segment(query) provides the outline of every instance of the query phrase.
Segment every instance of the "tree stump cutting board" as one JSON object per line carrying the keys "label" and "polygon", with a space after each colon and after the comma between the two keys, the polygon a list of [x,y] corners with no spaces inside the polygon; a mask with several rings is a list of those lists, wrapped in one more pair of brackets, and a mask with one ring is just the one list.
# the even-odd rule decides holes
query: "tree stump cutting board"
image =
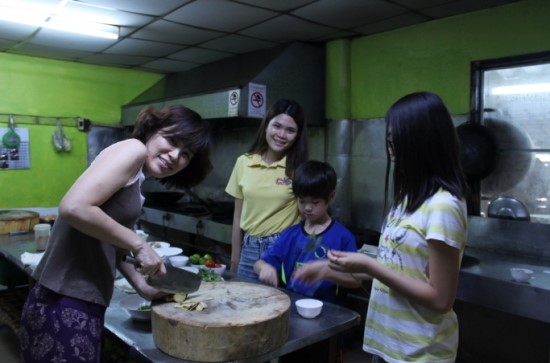
{"label": "tree stump cutting board", "polygon": [[267,286],[253,283],[222,281],[223,282],[202,283],[199,290],[189,295],[186,301],[204,302],[208,307],[202,311],[190,311],[177,307],[173,301],[152,306],[152,332],[155,345],[161,350],[169,355],[182,359],[207,362],[216,362],[240,359],[257,356],[275,349],[287,341],[290,312],[290,299],[283,291]]}
{"label": "tree stump cutting board", "polygon": [[0,213],[0,234],[9,234],[10,232],[27,231],[32,231],[34,226],[39,222],[39,213],[33,211],[21,210],[2,210]]}

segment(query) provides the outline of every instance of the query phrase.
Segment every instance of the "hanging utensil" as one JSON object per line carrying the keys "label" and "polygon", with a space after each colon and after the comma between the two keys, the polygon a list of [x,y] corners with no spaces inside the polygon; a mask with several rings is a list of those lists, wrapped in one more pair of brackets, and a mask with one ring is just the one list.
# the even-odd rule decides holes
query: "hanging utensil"
{"label": "hanging utensil", "polygon": [[52,138],[56,151],[60,152],[63,151],[70,151],[71,149],[71,143],[66,137],[62,129],[62,125],[60,120],[58,118],[56,127],[52,136]]}
{"label": "hanging utensil", "polygon": [[3,142],[4,147],[11,149],[18,149],[20,144],[20,138],[18,134],[16,133],[15,128],[15,122],[12,116],[12,115],[9,116],[8,125],[9,129],[4,135],[2,139],[2,144]]}

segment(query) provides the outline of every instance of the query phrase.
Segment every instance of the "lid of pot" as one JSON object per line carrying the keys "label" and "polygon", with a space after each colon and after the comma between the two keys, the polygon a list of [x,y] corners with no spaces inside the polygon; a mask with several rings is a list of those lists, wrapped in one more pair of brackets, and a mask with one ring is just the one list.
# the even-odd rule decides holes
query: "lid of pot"
{"label": "lid of pot", "polygon": [[490,202],[487,212],[488,217],[493,218],[497,218],[530,221],[530,214],[526,206],[522,202],[515,198],[508,196],[501,196]]}

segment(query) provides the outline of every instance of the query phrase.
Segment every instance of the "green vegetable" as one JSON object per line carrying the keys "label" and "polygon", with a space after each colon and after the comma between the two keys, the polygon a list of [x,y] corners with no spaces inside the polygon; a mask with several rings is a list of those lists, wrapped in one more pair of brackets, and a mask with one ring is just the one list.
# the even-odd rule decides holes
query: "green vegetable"
{"label": "green vegetable", "polygon": [[203,258],[205,261],[208,260],[213,260],[212,256],[209,254],[205,254],[203,257]]}
{"label": "green vegetable", "polygon": [[200,264],[200,260],[201,256],[198,254],[192,254],[194,255],[190,256],[189,260],[191,264]]}
{"label": "green vegetable", "polygon": [[203,281],[208,282],[210,282],[223,281],[223,277],[217,274],[212,270],[203,268],[199,268],[199,274],[203,280]]}
{"label": "green vegetable", "polygon": [[137,310],[142,311],[146,311],[151,310],[151,305],[149,304],[146,304],[139,306]]}

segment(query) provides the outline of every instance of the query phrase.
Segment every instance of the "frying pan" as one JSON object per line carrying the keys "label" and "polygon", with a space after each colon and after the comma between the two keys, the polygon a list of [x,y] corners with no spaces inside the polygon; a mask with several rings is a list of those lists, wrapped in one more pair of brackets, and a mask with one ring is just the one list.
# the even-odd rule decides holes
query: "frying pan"
{"label": "frying pan", "polygon": [[467,122],[457,126],[457,132],[461,148],[461,161],[464,173],[469,182],[477,182],[489,176],[496,168],[498,161],[498,146],[495,138],[489,129],[483,125],[471,122]]}

